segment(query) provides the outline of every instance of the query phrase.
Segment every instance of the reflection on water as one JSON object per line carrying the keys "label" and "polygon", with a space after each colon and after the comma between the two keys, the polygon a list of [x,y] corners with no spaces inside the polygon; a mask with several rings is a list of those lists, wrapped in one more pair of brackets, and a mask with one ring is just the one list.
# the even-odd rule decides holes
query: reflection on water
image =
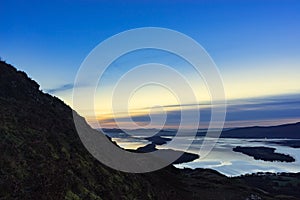
{"label": "reflection on water", "polygon": [[[182,168],[186,167],[193,168],[209,168],[214,169],[226,175],[231,176],[235,176],[248,173],[253,173],[261,171],[264,172],[300,172],[300,149],[291,148],[274,144],[266,144],[265,142],[269,141],[272,139],[267,140],[263,139],[227,139],[221,138],[217,143],[213,149],[206,157],[198,159],[192,162],[178,165],[175,167]],[[237,146],[257,146],[274,147],[277,149],[276,152],[281,153],[288,154],[294,157],[296,161],[292,163],[280,162],[268,162],[260,160],[256,160],[249,156],[245,155],[241,153],[232,151],[232,147],[233,148]],[[198,152],[192,149],[198,149],[194,147],[189,150],[194,153]],[[204,139],[198,139],[200,141]]]}
{"label": "reflection on water", "polygon": [[[196,137],[188,151],[196,154],[200,154],[200,158],[192,162],[174,165],[179,168],[209,168],[214,169],[228,176],[237,176],[243,174],[259,172],[300,172],[300,149],[288,147],[266,142],[271,141],[278,141],[275,139],[244,139],[220,138],[210,153],[206,157],[201,157],[200,150],[204,137]],[[288,154],[294,157],[296,161],[292,163],[280,162],[268,162],[260,160],[255,160],[254,158],[231,150],[237,146],[249,146],[253,147],[258,146],[273,147],[277,148],[276,152],[281,153]],[[136,138],[112,138],[122,147],[128,149],[135,149],[150,143],[149,141]],[[187,143],[193,138],[187,137],[181,137],[180,142],[176,147],[177,150],[181,150],[186,149]],[[164,145],[156,147],[159,149],[164,148]]]}
{"label": "reflection on water", "polygon": [[147,140],[135,138],[112,138],[112,141],[116,142],[119,146],[125,149],[133,149],[133,150],[138,148],[141,147],[142,147],[146,145],[151,143]]}

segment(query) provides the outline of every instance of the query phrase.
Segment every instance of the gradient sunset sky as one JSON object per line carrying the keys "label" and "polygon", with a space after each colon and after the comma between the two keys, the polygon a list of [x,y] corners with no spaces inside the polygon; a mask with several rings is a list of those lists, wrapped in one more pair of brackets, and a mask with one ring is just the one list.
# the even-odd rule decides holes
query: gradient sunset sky
{"label": "gradient sunset sky", "polygon": [[[81,1],[11,1],[1,1],[0,24],[0,57],[19,69],[24,71],[41,85],[42,90],[60,98],[72,107],[72,92],[75,76],[82,62],[91,50],[104,40],[120,32],[135,28],[146,27],[160,27],[172,29],[186,34],[203,46],[213,59],[219,69],[223,79],[226,94],[229,103],[226,126],[264,125],[279,124],[300,121],[300,1],[294,0],[264,0],[224,1],[220,0],[178,1],[100,1],[93,0]],[[105,91],[111,90],[114,83],[125,71],[137,64],[151,62],[166,62],[170,64],[177,70],[185,73],[188,79],[193,81],[195,77],[187,68],[186,64],[167,54],[153,51],[145,51],[120,60],[113,64],[104,77],[104,90],[98,98],[102,100],[97,107],[97,113],[101,119],[105,119],[108,127],[112,127],[109,107],[103,99],[109,99]],[[137,94],[136,99],[132,101],[134,105],[132,109],[138,110],[155,104],[160,104],[166,108],[177,103],[173,97],[161,88],[151,87]],[[170,127],[177,123],[178,114],[176,109],[172,109],[169,123]],[[135,120],[141,122],[147,121],[147,110],[144,114],[137,115]],[[194,104],[203,103],[209,99],[199,97],[198,102],[185,102],[195,109]],[[204,122],[209,120],[208,107],[202,108]],[[79,110],[80,114],[89,117],[89,111]],[[124,123],[128,122],[124,116]],[[199,90],[203,89],[200,83]],[[159,98],[153,98],[156,94]]]}

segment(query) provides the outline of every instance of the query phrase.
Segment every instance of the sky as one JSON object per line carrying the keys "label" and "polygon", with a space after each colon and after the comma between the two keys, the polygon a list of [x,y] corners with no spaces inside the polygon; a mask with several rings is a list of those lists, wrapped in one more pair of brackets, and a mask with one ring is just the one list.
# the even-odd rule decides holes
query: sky
{"label": "sky", "polygon": [[[77,71],[85,58],[99,43],[112,36],[126,30],[144,27],[162,27],[178,31],[189,36],[199,43],[209,54],[218,68],[223,80],[226,96],[229,104],[226,121],[227,126],[266,125],[300,121],[299,97],[300,91],[300,2],[296,0],[264,0],[224,1],[220,0],[178,1],[100,1],[93,0],[81,1],[12,1],[1,1],[0,24],[0,53],[1,59],[5,60],[26,73],[40,84],[42,90],[60,98],[72,107],[72,91]],[[206,107],[195,105],[209,102],[209,91],[185,62],[175,56],[165,52],[146,50],[122,57],[112,64],[101,81],[103,87],[98,90],[95,108],[98,119],[104,120],[105,126],[112,127],[110,93],[118,79],[129,69],[138,64],[152,62],[167,63],[186,76],[188,80],[192,82],[197,101],[178,102],[170,92],[163,88],[156,86],[149,86],[137,91],[130,101],[131,110],[135,115],[135,120],[142,123],[148,119],[149,109],[144,109],[160,104],[169,114],[173,120],[168,121],[170,127],[177,123],[180,115],[176,106],[169,109],[171,105],[188,104],[188,109],[199,109],[203,114],[204,123],[209,119],[209,110],[211,105]],[[88,119],[91,112],[84,109],[75,109]],[[124,124],[128,123],[128,118],[117,114],[118,118],[124,118]]]}

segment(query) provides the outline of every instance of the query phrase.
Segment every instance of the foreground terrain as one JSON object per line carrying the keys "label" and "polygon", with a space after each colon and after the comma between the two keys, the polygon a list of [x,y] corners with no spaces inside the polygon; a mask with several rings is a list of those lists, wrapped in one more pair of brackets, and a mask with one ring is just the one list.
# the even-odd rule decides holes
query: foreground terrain
{"label": "foreground terrain", "polygon": [[[23,72],[18,71],[12,66],[0,60],[0,150],[1,154],[0,165],[0,199],[297,199],[300,195],[292,188],[298,186],[299,174],[289,178],[288,186],[275,179],[264,176],[253,175],[253,180],[249,177],[229,178],[209,169],[183,170],[177,169],[171,166],[155,172],[143,174],[132,174],[119,172],[106,167],[91,156],[83,146],[76,132],[72,115],[72,109],[57,98],[39,91],[39,85]],[[267,184],[271,184],[277,182],[276,187],[266,187]],[[88,126],[81,117],[82,122]]]}

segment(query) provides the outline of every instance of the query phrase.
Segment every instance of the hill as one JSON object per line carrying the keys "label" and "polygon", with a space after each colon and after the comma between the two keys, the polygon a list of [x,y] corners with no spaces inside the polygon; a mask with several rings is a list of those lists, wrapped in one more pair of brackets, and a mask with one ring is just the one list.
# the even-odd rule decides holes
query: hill
{"label": "hill", "polygon": [[237,128],[225,131],[223,131],[221,137],[228,138],[279,138],[296,139],[300,139],[300,122],[293,124],[286,124],[277,126],[261,127],[258,126],[252,127]]}
{"label": "hill", "polygon": [[[57,98],[39,91],[39,85],[24,73],[0,60],[0,150],[1,154],[0,165],[0,199],[110,199],[213,199],[261,199],[275,199],[274,195],[248,185],[242,180],[231,179],[212,170],[199,169],[193,170],[180,170],[170,166],[158,171],[144,174],[136,174],[124,173],[108,168],[92,157],[82,144],[76,132],[72,116],[72,109]],[[84,118],[77,116],[87,125]]]}

